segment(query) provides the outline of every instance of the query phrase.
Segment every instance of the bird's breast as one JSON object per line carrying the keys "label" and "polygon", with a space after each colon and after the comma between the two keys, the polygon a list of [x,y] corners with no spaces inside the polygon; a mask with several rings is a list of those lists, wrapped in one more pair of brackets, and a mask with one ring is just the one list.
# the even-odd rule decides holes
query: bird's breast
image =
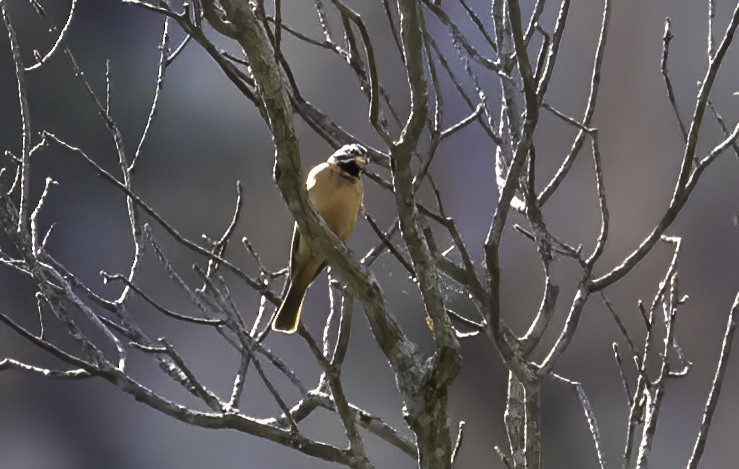
{"label": "bird's breast", "polygon": [[309,175],[307,182],[309,197],[316,210],[340,239],[345,241],[352,233],[358,213],[362,206],[363,188],[361,179],[343,175],[340,169],[334,165],[325,163],[315,168]]}

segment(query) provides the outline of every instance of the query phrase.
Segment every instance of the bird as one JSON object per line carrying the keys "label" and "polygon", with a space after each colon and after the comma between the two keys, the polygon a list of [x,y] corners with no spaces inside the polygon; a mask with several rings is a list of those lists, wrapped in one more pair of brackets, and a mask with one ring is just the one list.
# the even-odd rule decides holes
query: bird
{"label": "bird", "polygon": [[[336,151],[324,162],[312,168],[307,177],[306,186],[310,202],[329,227],[342,241],[346,241],[352,233],[359,213],[363,205],[363,185],[360,174],[370,160],[367,149],[362,145],[354,143],[345,145]],[[295,222],[291,246],[286,293],[273,319],[272,329],[279,332],[290,334],[295,332],[299,324],[303,300],[308,288],[327,264],[325,258],[314,254],[308,243],[301,236],[297,223]]]}

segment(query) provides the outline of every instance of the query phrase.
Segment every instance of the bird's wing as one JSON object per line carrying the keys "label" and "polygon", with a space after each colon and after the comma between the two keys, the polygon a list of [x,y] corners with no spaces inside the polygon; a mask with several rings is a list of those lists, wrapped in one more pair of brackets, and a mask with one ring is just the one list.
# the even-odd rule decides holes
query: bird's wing
{"label": "bird's wing", "polygon": [[289,269],[289,283],[293,283],[297,279],[301,279],[309,284],[313,281],[326,265],[325,261],[321,262],[313,256],[305,240],[302,239],[296,223],[294,228]]}
{"label": "bird's wing", "polygon": [[296,264],[296,257],[297,257],[300,245],[300,238],[301,238],[297,223],[294,223],[294,227],[291,245],[289,264],[289,270],[290,276],[294,276],[294,271]]}
{"label": "bird's wing", "polygon": [[[297,223],[295,223],[292,238],[289,265],[289,272],[291,278],[295,276],[297,272],[296,271],[298,265],[302,265],[307,261],[310,254],[308,246],[301,242],[301,237]],[[311,198],[311,193],[316,183],[316,179],[319,173],[329,168],[329,164],[324,162],[318,165],[311,170],[307,178],[306,187],[309,194],[309,198]]]}

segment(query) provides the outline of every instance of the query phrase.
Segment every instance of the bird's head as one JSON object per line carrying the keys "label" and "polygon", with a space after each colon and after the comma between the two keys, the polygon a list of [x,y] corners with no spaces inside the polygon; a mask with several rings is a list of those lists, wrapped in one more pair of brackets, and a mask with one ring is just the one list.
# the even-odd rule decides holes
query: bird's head
{"label": "bird's head", "polygon": [[347,173],[355,177],[359,177],[359,172],[369,163],[370,159],[367,149],[363,146],[359,144],[348,144],[343,146],[335,152],[329,157],[328,162],[335,164]]}

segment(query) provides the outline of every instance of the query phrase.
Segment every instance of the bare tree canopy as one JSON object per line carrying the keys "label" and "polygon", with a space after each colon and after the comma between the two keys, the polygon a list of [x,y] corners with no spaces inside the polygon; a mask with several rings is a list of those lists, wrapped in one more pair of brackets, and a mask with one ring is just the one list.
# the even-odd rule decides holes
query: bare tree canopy
{"label": "bare tree canopy", "polygon": [[[739,366],[731,354],[739,306],[739,105],[739,6],[735,1],[405,0],[348,1],[142,0],[0,0],[5,35],[0,46],[3,110],[0,144],[0,466],[16,468],[241,467],[463,468],[727,467],[739,458],[733,435],[737,432]],[[354,229],[338,230],[306,188],[307,172],[350,143],[354,183],[364,180],[364,204]],[[295,335],[272,331],[272,319],[288,291],[297,252],[310,267],[302,315]],[[352,223],[363,192],[357,185],[348,203]]]}

